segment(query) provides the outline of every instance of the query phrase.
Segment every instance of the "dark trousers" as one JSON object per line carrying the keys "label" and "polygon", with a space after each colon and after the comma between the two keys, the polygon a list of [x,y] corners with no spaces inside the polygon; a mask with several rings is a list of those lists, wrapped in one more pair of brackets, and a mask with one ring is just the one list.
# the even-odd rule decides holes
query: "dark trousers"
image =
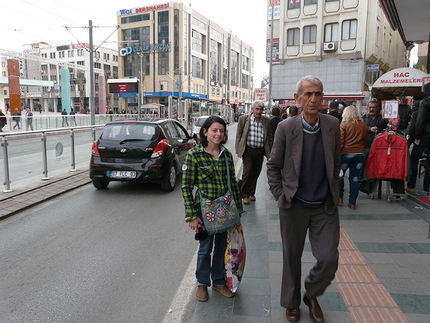
{"label": "dark trousers", "polygon": [[[407,184],[407,188],[415,188],[417,179],[419,161],[423,156],[424,151],[427,150],[427,154],[429,153],[430,149],[430,134],[426,134],[422,136],[419,145],[414,145],[410,154],[410,158],[411,174],[409,182]],[[428,156],[427,157],[426,173],[424,177],[423,187],[424,191],[429,191],[430,173],[427,168],[429,161]]]}
{"label": "dark trousers", "polygon": [[264,154],[264,148],[259,148],[255,149],[247,146],[243,155],[243,166],[242,183],[241,190],[242,198],[247,198],[251,196],[255,195],[256,187],[258,178],[261,172],[263,162]]}
{"label": "dark trousers", "polygon": [[316,259],[316,263],[309,273],[305,280],[305,286],[307,298],[313,298],[322,295],[333,279],[338,266],[338,261],[339,257],[338,248],[340,237],[340,229],[338,209],[332,214],[328,214],[323,206],[313,209],[304,207],[293,202],[290,209],[279,208],[281,238],[282,238],[283,265],[282,276],[280,305],[287,309],[299,308],[301,301],[301,277],[302,273],[301,260],[307,232],[309,229],[309,238],[313,255]]}

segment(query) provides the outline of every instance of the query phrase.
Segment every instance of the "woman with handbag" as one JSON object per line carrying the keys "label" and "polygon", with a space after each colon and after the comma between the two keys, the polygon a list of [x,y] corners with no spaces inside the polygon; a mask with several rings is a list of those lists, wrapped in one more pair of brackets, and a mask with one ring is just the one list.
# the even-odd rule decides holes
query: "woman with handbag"
{"label": "woman with handbag", "polygon": [[[196,273],[197,283],[196,299],[203,302],[208,300],[208,287],[212,286],[212,290],[220,292],[224,297],[233,297],[234,295],[227,286],[224,270],[224,257],[227,245],[227,230],[241,222],[240,218],[243,208],[236,180],[232,154],[223,146],[225,142],[226,124],[224,120],[217,116],[210,116],[200,128],[200,144],[188,152],[183,165],[182,188],[186,215],[185,219],[189,227],[197,233],[205,230],[204,226],[211,227],[209,234],[205,237],[196,236],[200,244],[198,252]],[[197,194],[193,194],[195,187],[199,190]]]}

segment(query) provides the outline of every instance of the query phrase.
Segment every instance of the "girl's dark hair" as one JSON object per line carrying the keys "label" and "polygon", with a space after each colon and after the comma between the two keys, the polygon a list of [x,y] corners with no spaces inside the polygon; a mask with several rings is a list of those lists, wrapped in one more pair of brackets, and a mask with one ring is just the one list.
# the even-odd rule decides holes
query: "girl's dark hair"
{"label": "girl's dark hair", "polygon": [[201,127],[199,134],[200,139],[199,140],[203,147],[207,147],[208,143],[207,138],[204,134],[204,130],[206,129],[206,131],[208,130],[213,123],[218,123],[224,126],[224,137],[221,143],[223,144],[225,143],[227,139],[226,134],[226,125],[225,121],[221,117],[213,115],[208,117]]}

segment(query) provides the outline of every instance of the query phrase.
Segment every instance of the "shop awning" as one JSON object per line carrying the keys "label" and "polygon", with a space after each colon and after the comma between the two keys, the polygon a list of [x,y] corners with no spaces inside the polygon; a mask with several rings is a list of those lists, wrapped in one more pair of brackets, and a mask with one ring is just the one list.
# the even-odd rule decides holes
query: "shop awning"
{"label": "shop awning", "polygon": [[419,99],[425,97],[422,91],[423,79],[430,77],[421,70],[406,67],[392,70],[384,74],[376,80],[372,87],[372,92],[380,94],[379,96],[383,95],[389,98],[412,96],[416,99]]}

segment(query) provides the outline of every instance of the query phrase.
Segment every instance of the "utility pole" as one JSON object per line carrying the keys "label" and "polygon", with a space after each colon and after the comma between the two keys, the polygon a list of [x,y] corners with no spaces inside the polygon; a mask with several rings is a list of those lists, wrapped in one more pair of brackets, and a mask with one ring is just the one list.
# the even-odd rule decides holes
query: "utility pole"
{"label": "utility pole", "polygon": [[92,24],[92,20],[89,20],[89,44],[90,50],[89,48],[90,58],[90,90],[89,105],[91,117],[91,125],[95,125],[95,89],[94,70],[94,59],[93,54],[94,56],[93,45],[93,34],[92,30],[93,28]]}
{"label": "utility pole", "polygon": [[271,0],[271,28],[270,45],[269,74],[269,89],[268,108],[270,114],[271,109],[272,97],[272,75],[273,55],[273,31],[274,25],[274,4],[275,0]]}

